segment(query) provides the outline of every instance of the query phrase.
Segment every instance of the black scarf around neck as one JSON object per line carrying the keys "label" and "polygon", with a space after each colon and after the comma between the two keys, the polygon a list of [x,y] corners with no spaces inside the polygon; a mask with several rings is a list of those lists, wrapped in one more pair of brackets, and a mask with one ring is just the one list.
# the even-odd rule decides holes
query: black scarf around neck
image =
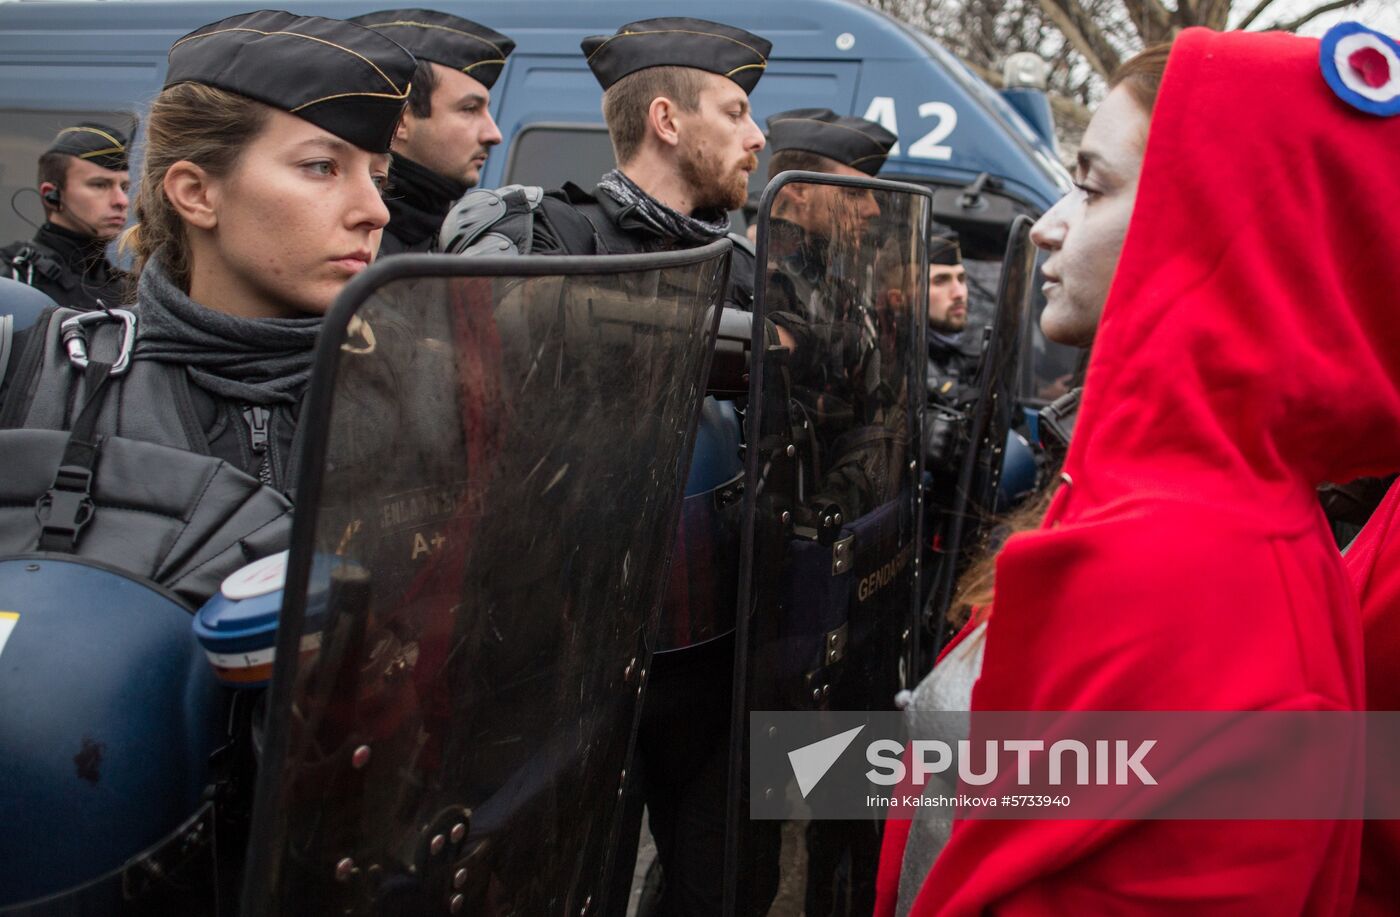
{"label": "black scarf around neck", "polygon": [[443,221],[452,205],[470,190],[466,184],[439,174],[401,155],[395,155],[390,172],[390,187],[386,196],[386,204],[390,212],[390,222],[386,230],[408,246],[416,246],[429,239],[435,239]]}
{"label": "black scarf around neck", "polygon": [[219,312],[197,303],[171,281],[160,262],[158,252],[143,266],[138,285],[136,357],[185,365],[194,383],[215,394],[244,403],[267,405],[281,403],[294,404],[302,397],[309,379],[316,340],[323,322],[320,317],[273,319],[247,319]]}
{"label": "black scarf around neck", "polygon": [[614,169],[603,176],[598,183],[598,189],[606,193],[626,209],[628,217],[639,222],[659,235],[676,240],[688,246],[703,245],[726,236],[730,230],[730,221],[727,213],[717,208],[700,216],[682,214],[657,200],[648,194],[619,169]]}

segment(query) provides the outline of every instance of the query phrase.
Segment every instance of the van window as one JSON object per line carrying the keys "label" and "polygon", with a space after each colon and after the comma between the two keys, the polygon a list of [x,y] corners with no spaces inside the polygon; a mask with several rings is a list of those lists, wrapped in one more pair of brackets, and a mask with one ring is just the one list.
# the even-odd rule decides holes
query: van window
{"label": "van window", "polygon": [[0,245],[32,236],[36,226],[43,222],[43,209],[37,193],[37,161],[60,129],[82,121],[105,123],[129,132],[136,119],[133,114],[93,111],[35,112],[0,109]]}
{"label": "van window", "polygon": [[603,174],[612,169],[615,164],[612,146],[605,126],[601,124],[541,124],[525,125],[517,132],[511,145],[505,171],[504,183],[557,188],[570,181],[584,188],[591,188]]}

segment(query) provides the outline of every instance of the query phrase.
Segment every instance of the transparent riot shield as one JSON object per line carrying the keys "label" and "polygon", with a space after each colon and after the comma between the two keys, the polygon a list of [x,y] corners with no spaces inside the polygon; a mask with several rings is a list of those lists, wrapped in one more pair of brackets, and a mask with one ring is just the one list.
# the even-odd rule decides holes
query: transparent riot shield
{"label": "transparent riot shield", "polygon": [[754,359],[746,421],[748,437],[734,736],[726,900],[734,914],[870,913],[880,838],[878,822],[813,819],[797,798],[783,820],[755,811],[752,802],[774,803],[772,786],[750,786],[751,716],[766,711],[891,710],[898,692],[909,685],[918,634],[921,429],[924,395],[930,193],[914,185],[793,171],[776,176],[764,192],[759,212]]}
{"label": "transparent riot shield", "polygon": [[996,518],[998,491],[1008,435],[1017,421],[1020,359],[1034,295],[1033,282],[1036,250],[1029,237],[1033,221],[1024,215],[1013,221],[998,288],[996,304],[975,382],[977,394],[969,415],[953,492],[934,495],[939,504],[939,550],[929,574],[934,583],[928,609],[929,630],[934,636],[934,657],[948,636],[947,615],[958,577],[985,546],[985,540]]}
{"label": "transparent riot shield", "polygon": [[245,915],[365,914],[598,914],[604,907],[640,692],[647,676],[646,631],[656,618],[728,271],[728,240],[682,253],[590,258],[405,256],[377,265],[348,287],[326,321],[305,413],[306,435],[285,601],[280,619],[242,908]]}

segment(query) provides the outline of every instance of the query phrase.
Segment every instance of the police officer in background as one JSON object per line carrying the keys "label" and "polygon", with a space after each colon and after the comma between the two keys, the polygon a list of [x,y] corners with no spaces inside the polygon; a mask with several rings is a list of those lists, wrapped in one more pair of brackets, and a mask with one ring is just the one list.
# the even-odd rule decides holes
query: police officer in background
{"label": "police officer in background", "polygon": [[62,129],[38,161],[38,189],[46,219],[33,238],[0,249],[0,276],[12,277],[43,292],[61,306],[87,311],[124,304],[129,292],[129,277],[107,261],[106,246],[122,231],[129,207],[128,137],[116,129],[99,123],[83,123]]}
{"label": "police officer in background", "polygon": [[463,18],[425,9],[397,9],[366,14],[348,20],[376,31],[408,49],[418,60],[407,110],[394,135],[390,185],[385,198],[392,217],[383,237],[380,255],[429,250],[450,207],[478,182],[490,149],[501,142],[502,136],[489,110],[490,92],[515,44],[511,39],[485,26]]}
{"label": "police officer in background", "polygon": [[965,408],[975,394],[971,388],[977,368],[978,354],[970,346],[964,333],[968,320],[968,290],[966,269],[963,264],[957,234],[949,233],[931,238],[929,256],[930,264],[927,342],[927,387],[930,401],[952,408]]}
{"label": "police officer in background", "polygon": [[[774,203],[769,238],[770,262],[779,265],[779,275],[770,279],[780,299],[769,303],[769,313],[782,313],[781,325],[791,331],[803,324],[829,320],[851,303],[833,303],[829,282],[841,267],[827,264],[829,251],[859,251],[859,245],[838,237],[864,233],[881,212],[870,191],[806,183],[787,184]],[[898,138],[876,122],[852,116],[840,116],[830,109],[810,108],[781,112],[767,119],[772,154],[768,167],[769,180],[782,171],[807,171],[862,178],[877,176]],[[857,295],[853,289],[847,289],[850,299]]]}
{"label": "police officer in background", "polygon": [[[768,237],[767,314],[795,343],[792,374],[795,399],[814,426],[816,443],[813,461],[819,468],[816,489],[796,518],[820,529],[840,518],[854,520],[880,502],[880,488],[869,473],[881,463],[869,453],[870,443],[853,449],[851,433],[874,422],[882,410],[879,359],[868,335],[880,295],[872,284],[873,255],[878,244],[868,236],[882,212],[871,190],[795,181],[782,187],[773,203]],[[898,138],[874,121],[814,108],[785,111],[767,119],[773,152],[769,165],[770,178],[783,171],[801,170],[868,179],[878,174]]]}

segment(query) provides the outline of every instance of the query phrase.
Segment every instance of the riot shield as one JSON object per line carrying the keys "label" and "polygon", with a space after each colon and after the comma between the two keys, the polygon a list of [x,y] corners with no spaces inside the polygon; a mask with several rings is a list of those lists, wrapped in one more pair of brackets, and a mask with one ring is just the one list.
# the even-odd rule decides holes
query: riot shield
{"label": "riot shield", "polygon": [[755,800],[772,803],[773,787],[749,786],[750,714],[761,711],[889,710],[912,677],[919,605],[920,445],[923,412],[930,192],[914,185],[790,171],[776,176],[764,192],[759,213],[754,360],[746,419],[748,437],[733,755],[731,761],[727,904],[734,914],[870,913],[880,838],[878,822],[820,821],[804,815],[801,799],[783,821],[750,809]]}
{"label": "riot shield", "polygon": [[376,266],[347,287],[326,321],[308,398],[298,504],[271,686],[242,908],[247,915],[366,914],[598,914],[605,908],[619,808],[647,666],[645,643],[662,591],[728,270],[728,240],[685,252],[593,258],[403,256]]}
{"label": "riot shield", "polygon": [[977,394],[967,421],[956,482],[952,494],[939,494],[939,549],[929,574],[934,581],[927,611],[929,630],[934,636],[933,659],[948,636],[947,615],[958,577],[973,558],[983,549],[997,512],[998,491],[1008,437],[1018,418],[1019,361],[1031,311],[1036,250],[1030,239],[1031,219],[1022,215],[1013,222],[999,283],[994,316],[989,328],[975,383]]}

